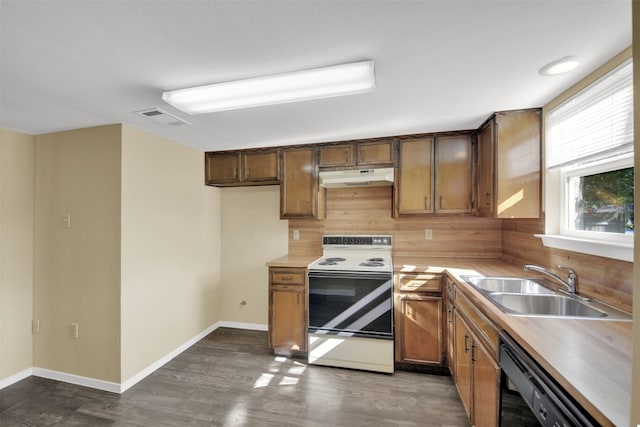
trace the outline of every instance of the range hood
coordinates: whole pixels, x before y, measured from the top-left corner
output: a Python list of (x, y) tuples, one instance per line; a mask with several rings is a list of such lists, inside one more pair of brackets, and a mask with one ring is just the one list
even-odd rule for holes
[(363, 186), (389, 186), (393, 185), (394, 179), (394, 168), (378, 168), (376, 169), (342, 170), (338, 171), (320, 171), (319, 175), (320, 181), (320, 185), (327, 188), (333, 188)]

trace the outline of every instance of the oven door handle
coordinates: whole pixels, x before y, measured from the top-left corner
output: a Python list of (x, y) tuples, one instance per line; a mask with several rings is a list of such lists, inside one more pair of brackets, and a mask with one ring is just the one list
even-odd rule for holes
[(392, 277), (391, 272), (360, 272), (352, 271), (354, 272), (344, 271), (308, 271), (308, 278), (331, 279), (335, 279), (339, 278), (364, 280), (369, 279), (391, 279)]

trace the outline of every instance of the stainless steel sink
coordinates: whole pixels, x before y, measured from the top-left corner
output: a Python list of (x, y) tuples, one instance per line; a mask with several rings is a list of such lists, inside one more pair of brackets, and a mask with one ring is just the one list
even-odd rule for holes
[(478, 276), (461, 276), (464, 280), (476, 289), (505, 313), (517, 316), (568, 318), (614, 320), (632, 321), (631, 315), (606, 304), (591, 300), (581, 300), (579, 296), (572, 297), (561, 292), (557, 292), (544, 285), (545, 279), (518, 277)]
[(489, 296), (507, 312), (514, 314), (537, 316), (585, 317), (594, 318), (607, 317), (607, 313), (597, 309), (593, 308), (587, 304), (567, 296), (556, 294), (527, 294), (505, 293), (493, 293)]
[(523, 294), (554, 294), (554, 291), (544, 286), (534, 279), (519, 277), (500, 277), (468, 276), (463, 276), (465, 281), (481, 291), (490, 292), (503, 292)]

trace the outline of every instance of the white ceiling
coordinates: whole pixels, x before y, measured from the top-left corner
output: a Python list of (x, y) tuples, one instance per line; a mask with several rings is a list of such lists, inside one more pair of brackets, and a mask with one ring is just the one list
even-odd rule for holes
[[(205, 151), (331, 141), (381, 136), (476, 128), (494, 111), (541, 106), (631, 44), (631, 0), (523, 0), (305, 1), (114, 1), (0, 1), (0, 127), (33, 134), (114, 123), (124, 123)], [(377, 87), (372, 93), (192, 116), (174, 109), (160, 99), (164, 90), (338, 64), (367, 59), (375, 60)], [(542, 77), (536, 71), (546, 63), (567, 55), (577, 55), (585, 61), (578, 70), (566, 76)], [(193, 126), (164, 127), (132, 113), (156, 106), (191, 122)]]

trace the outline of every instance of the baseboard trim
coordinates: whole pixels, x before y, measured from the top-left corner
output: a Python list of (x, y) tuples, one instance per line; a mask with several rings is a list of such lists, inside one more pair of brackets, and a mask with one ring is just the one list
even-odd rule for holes
[(0, 390), (1, 390), (20, 381), (33, 375), (33, 368), (28, 368), (24, 370), (2, 379), (0, 379)]
[(221, 321), (217, 323), (219, 327), (225, 327), (239, 329), (250, 330), (267, 331), (269, 326), (265, 324), (253, 323), (234, 322), (228, 321)]
[(204, 330), (181, 345), (139, 372), (122, 383), (120, 385), (119, 393), (123, 393), (130, 388), (164, 365), (180, 354), (206, 336), (220, 327), (221, 322), (217, 322)]
[(120, 384), (112, 382), (66, 373), (42, 368), (34, 367), (33, 370), (33, 376), (54, 380), (92, 388), (119, 394)]
[(4, 379), (0, 380), (0, 390), (32, 375), (35, 376), (69, 383), (115, 393), (121, 394), (145, 378), (215, 330), (221, 327), (250, 330), (268, 331), (268, 326), (265, 324), (237, 322), (226, 321), (218, 321), (170, 352), (128, 379), (120, 384), (116, 383), (52, 370), (35, 367), (27, 369)]

